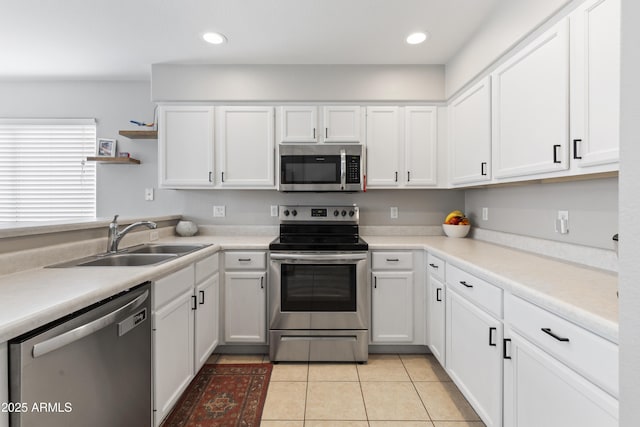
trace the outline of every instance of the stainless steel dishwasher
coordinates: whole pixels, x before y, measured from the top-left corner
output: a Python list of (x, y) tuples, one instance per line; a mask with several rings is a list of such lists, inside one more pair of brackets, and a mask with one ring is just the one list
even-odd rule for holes
[(144, 284), (79, 311), (14, 339), (9, 342), (10, 398), (11, 405), (10, 427), (87, 427), (139, 427), (150, 426), (152, 422), (151, 353), (150, 284)]

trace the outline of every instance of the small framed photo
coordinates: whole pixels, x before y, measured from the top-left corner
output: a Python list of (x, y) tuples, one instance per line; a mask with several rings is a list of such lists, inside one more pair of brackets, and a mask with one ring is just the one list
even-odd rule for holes
[(116, 139), (107, 139), (99, 138), (97, 142), (97, 156), (102, 157), (116, 157)]

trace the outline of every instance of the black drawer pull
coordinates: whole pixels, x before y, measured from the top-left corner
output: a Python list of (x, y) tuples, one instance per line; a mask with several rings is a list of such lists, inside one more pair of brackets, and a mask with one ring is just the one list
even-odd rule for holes
[(194, 295), (192, 295), (192, 310), (196, 310), (197, 308), (197, 297)]
[(436, 301), (440, 302), (442, 301), (441, 296), (441, 294), (442, 288), (437, 288), (436, 291)]
[(459, 283), (468, 288), (473, 288), (473, 285), (468, 284), (466, 281), (460, 281)]
[(511, 340), (512, 339), (506, 338), (504, 338), (503, 341), (503, 359), (511, 359), (511, 356), (508, 356), (507, 353), (507, 345), (508, 341), (510, 344)]
[(399, 262), (399, 259), (395, 258), (391, 259), (387, 258), (386, 261), (389, 262)]
[(431, 263), (429, 263), (429, 266), (435, 269), (438, 269), (439, 267), (438, 265)]
[(561, 145), (557, 144), (555, 145), (553, 145), (553, 163), (561, 163), (561, 160), (558, 160), (557, 155), (558, 152), (557, 151), (558, 148), (561, 148)]
[(489, 346), (496, 346), (498, 345), (494, 342), (493, 337), (494, 336), (493, 332), (497, 331), (497, 328), (493, 327), (490, 327), (489, 330)]
[(200, 300), (199, 304), (202, 305), (204, 304), (205, 300), (205, 293), (202, 289), (201, 291), (199, 291), (200, 296)]
[(482, 176), (486, 176), (487, 174), (486, 170), (487, 162), (481, 162), (481, 174)]
[(549, 335), (559, 341), (565, 342), (569, 342), (569, 338), (563, 337), (561, 337), (552, 332), (550, 328), (541, 328), (541, 331)]
[(251, 260), (251, 258), (239, 258), (238, 261), (241, 262), (250, 262)]
[(573, 159), (582, 159), (582, 156), (578, 156), (577, 152), (578, 148), (577, 146), (579, 142), (583, 142), (582, 141), (581, 139), (574, 139), (573, 142)]

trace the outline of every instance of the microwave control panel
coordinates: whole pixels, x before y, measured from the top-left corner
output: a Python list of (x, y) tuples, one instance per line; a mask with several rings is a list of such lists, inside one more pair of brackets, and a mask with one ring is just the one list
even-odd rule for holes
[(360, 183), (360, 156), (347, 156), (346, 183)]

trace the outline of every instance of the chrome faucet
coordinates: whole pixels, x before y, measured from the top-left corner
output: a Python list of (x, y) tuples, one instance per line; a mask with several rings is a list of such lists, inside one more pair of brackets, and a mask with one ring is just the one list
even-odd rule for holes
[(118, 245), (122, 238), (129, 232), (133, 229), (138, 227), (143, 226), (153, 229), (157, 229), (157, 223), (150, 221), (141, 221), (133, 223), (126, 227), (119, 232), (118, 227), (117, 219), (119, 215), (115, 215), (112, 221), (109, 225), (108, 242), (108, 253), (114, 253), (118, 251)]

